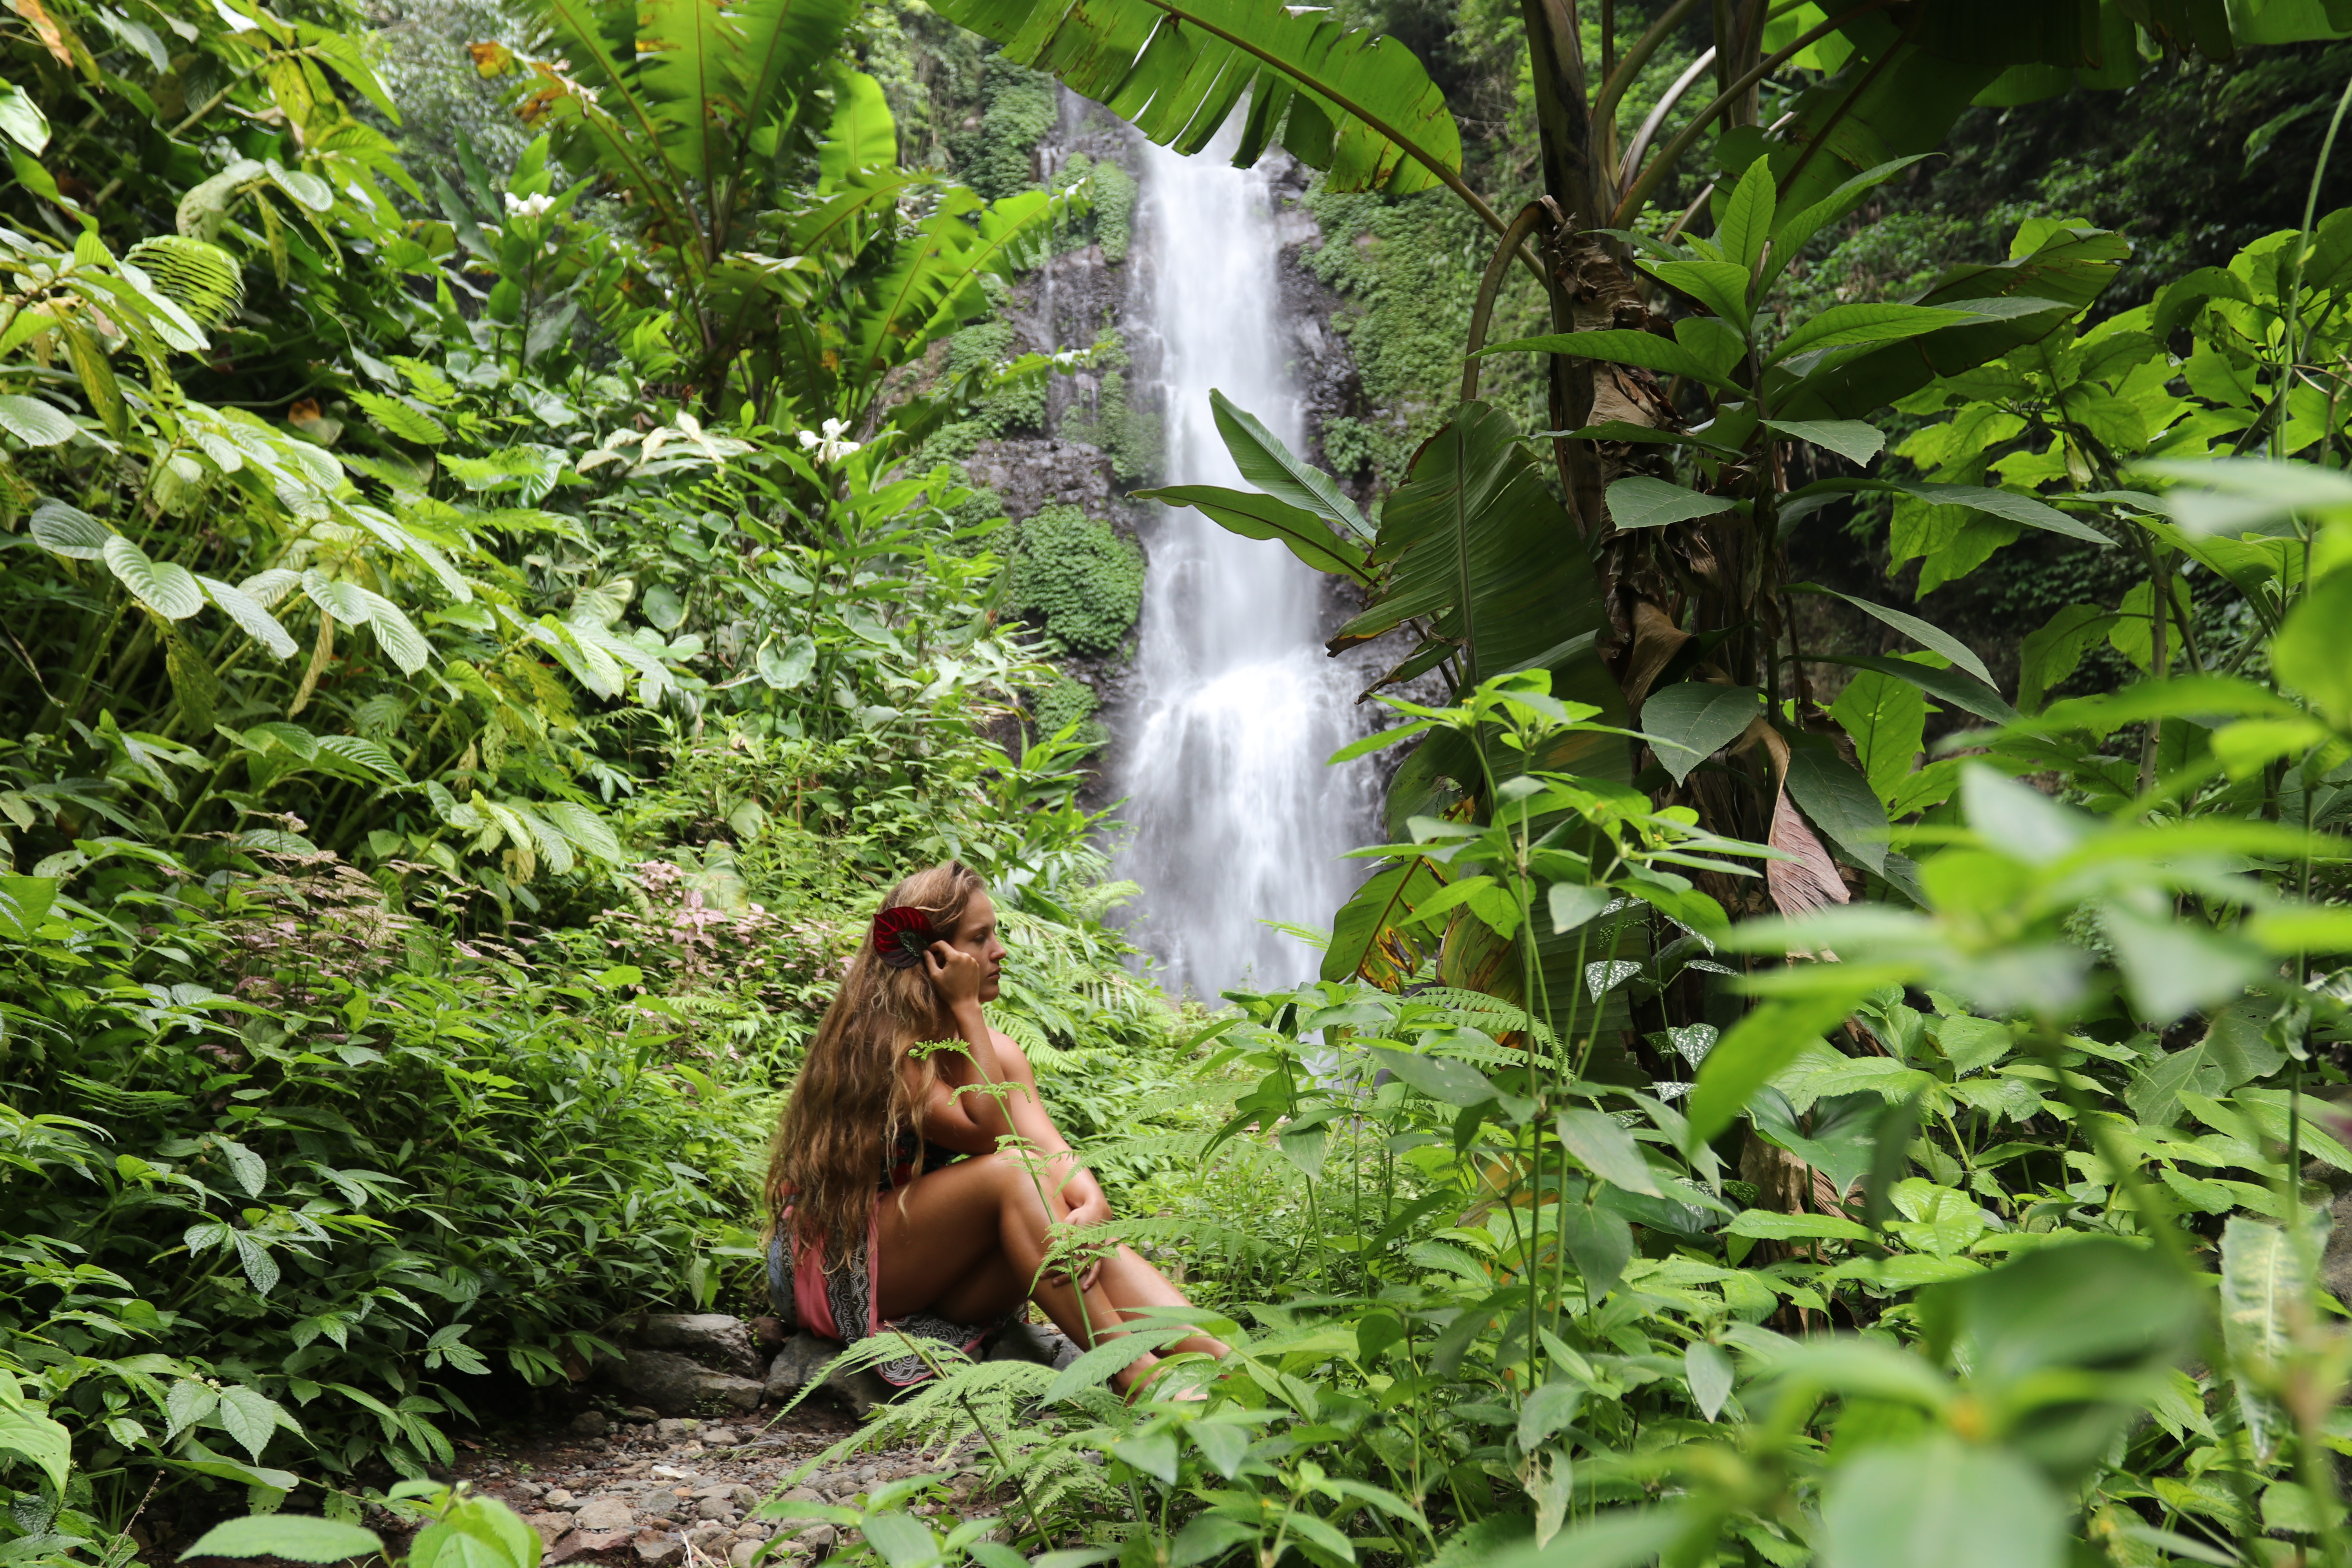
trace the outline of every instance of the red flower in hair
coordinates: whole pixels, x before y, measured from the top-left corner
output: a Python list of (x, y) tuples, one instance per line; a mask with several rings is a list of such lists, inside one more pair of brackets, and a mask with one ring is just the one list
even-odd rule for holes
[(872, 936), (877, 956), (892, 968), (908, 969), (918, 966), (931, 944), (940, 940), (927, 911), (912, 906), (898, 906), (883, 909), (873, 921)]

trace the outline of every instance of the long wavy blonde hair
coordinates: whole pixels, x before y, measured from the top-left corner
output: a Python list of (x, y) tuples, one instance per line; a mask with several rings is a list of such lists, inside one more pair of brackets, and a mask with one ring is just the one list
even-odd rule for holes
[[(889, 1154), (938, 1069), (929, 1061), (920, 1062), (913, 1083), (904, 1069), (909, 1047), (940, 1034), (940, 1009), (925, 967), (893, 968), (876, 952), (870, 923), (810, 1047), (773, 1138), (765, 1191), (771, 1236), (789, 1221), (793, 1241), (801, 1247), (823, 1247), (828, 1271), (847, 1267), (865, 1241), (874, 1198), (890, 1163)], [(958, 928), (972, 898), (985, 890), (979, 876), (958, 860), (914, 873), (895, 887), (881, 906), (922, 909), (943, 940)]]

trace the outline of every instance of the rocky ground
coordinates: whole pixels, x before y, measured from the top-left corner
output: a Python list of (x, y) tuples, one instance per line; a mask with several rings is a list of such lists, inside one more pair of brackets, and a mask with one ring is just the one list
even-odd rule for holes
[[(774, 1324), (709, 1314), (651, 1316), (635, 1326), (626, 1361), (600, 1368), (591, 1385), (597, 1400), (563, 1432), (466, 1446), (449, 1475), (514, 1508), (540, 1532), (549, 1565), (577, 1561), (657, 1568), (803, 1563), (825, 1556), (836, 1540), (835, 1526), (814, 1521), (762, 1521), (753, 1513), (770, 1500), (853, 1504), (886, 1483), (919, 1474), (941, 1479), (911, 1510), (922, 1516), (985, 1517), (1003, 1514), (1012, 1503), (983, 1489), (977, 1443), (949, 1451), (894, 1449), (862, 1454), (794, 1479), (811, 1460), (856, 1429), (859, 1416), (888, 1390), (872, 1376), (832, 1378), (787, 1413), (782, 1409), (840, 1349), (806, 1334), (786, 1339)], [(989, 1353), (1066, 1364), (1076, 1349), (1051, 1331), (1016, 1325)]]

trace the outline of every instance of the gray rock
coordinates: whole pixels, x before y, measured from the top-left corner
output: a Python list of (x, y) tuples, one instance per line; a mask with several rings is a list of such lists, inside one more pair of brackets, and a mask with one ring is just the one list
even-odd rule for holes
[(734, 1447), (740, 1441), (739, 1434), (733, 1429), (721, 1426), (713, 1426), (701, 1434), (703, 1442), (711, 1447)]
[(592, 1499), (579, 1509), (573, 1521), (580, 1531), (593, 1533), (608, 1532), (627, 1528), (635, 1523), (635, 1512), (625, 1500), (609, 1495)]
[(764, 1394), (763, 1384), (752, 1379), (726, 1373), (706, 1373), (700, 1381), (699, 1389), (703, 1399), (715, 1402), (746, 1414), (756, 1412)]
[(738, 1525), (735, 1531), (737, 1539), (759, 1541), (766, 1539), (772, 1531), (768, 1524), (756, 1521), (751, 1521)]
[(730, 1568), (751, 1568), (763, 1543), (758, 1541), (744, 1541), (739, 1540), (729, 1549), (728, 1559)]
[(541, 1537), (544, 1547), (551, 1547), (573, 1526), (572, 1515), (559, 1511), (542, 1511), (525, 1515), (524, 1519)]
[(650, 1314), (634, 1337), (638, 1344), (659, 1350), (677, 1352), (709, 1368), (740, 1377), (758, 1378), (761, 1370), (750, 1327), (742, 1320), (720, 1313)]
[(838, 1343), (804, 1331), (788, 1340), (772, 1361), (766, 1374), (765, 1392), (769, 1399), (784, 1403), (817, 1376), (827, 1363), (843, 1348)]
[(784, 1493), (782, 1500), (789, 1502), (822, 1502), (825, 1500), (812, 1485), (803, 1484), (793, 1488)]
[(685, 1539), (697, 1552), (705, 1555), (719, 1555), (727, 1551), (733, 1543), (733, 1531), (722, 1523), (707, 1522), (694, 1526), (686, 1531)]
[(542, 1495), (544, 1503), (551, 1509), (568, 1509), (576, 1501), (573, 1492), (564, 1488), (557, 1487), (546, 1490)]
[(695, 1508), (695, 1517), (701, 1521), (732, 1521), (739, 1511), (729, 1499), (718, 1497), (706, 1497), (698, 1501)]
[(1018, 1322), (1008, 1326), (987, 1352), (986, 1359), (992, 1362), (1024, 1361), (1059, 1370), (1066, 1368), (1081, 1353), (1077, 1346), (1055, 1327)]
[(747, 1510), (757, 1507), (761, 1500), (761, 1494), (754, 1488), (739, 1483), (731, 1488), (729, 1497), (738, 1509)]
[(804, 1545), (820, 1550), (830, 1548), (837, 1539), (837, 1531), (834, 1526), (828, 1523), (814, 1523), (796, 1532), (796, 1539)]
[(655, 1422), (655, 1434), (658, 1439), (667, 1442), (681, 1441), (700, 1431), (702, 1422), (689, 1418), (667, 1418)]
[(577, 1414), (570, 1424), (569, 1430), (575, 1437), (593, 1438), (607, 1436), (612, 1425), (603, 1411), (591, 1407)]
[(899, 1390), (884, 1379), (871, 1366), (854, 1370), (837, 1369), (826, 1378), (824, 1386), (861, 1419), (876, 1407), (895, 1398)]
[(637, 1558), (649, 1568), (664, 1568), (667, 1564), (677, 1563), (686, 1555), (686, 1544), (680, 1538), (668, 1532), (648, 1530), (638, 1532), (632, 1542)]
[(620, 1387), (655, 1411), (670, 1417), (684, 1416), (694, 1408), (701, 1395), (703, 1380), (715, 1374), (690, 1359), (672, 1352), (632, 1348), (621, 1362), (604, 1363), (604, 1370)]
[(575, 1530), (561, 1539), (546, 1555), (547, 1564), (559, 1564), (581, 1556), (614, 1550), (626, 1544), (631, 1540), (631, 1531), (624, 1530), (604, 1532), (588, 1532)]

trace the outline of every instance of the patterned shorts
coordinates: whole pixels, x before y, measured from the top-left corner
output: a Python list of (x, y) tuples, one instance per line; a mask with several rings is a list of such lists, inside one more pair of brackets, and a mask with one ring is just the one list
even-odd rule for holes
[[(894, 1194), (877, 1192), (865, 1243), (843, 1268), (827, 1268), (822, 1248), (799, 1248), (792, 1239), (789, 1208), (768, 1248), (768, 1278), (775, 1312), (789, 1326), (846, 1343), (894, 1331), (915, 1339), (940, 1342), (973, 1355), (986, 1339), (1024, 1314), (1021, 1304), (992, 1321), (976, 1325), (963, 1324), (924, 1310), (885, 1321), (878, 1318), (878, 1208)], [(876, 1369), (887, 1383), (905, 1388), (934, 1375), (920, 1355), (912, 1352), (878, 1363)]]

